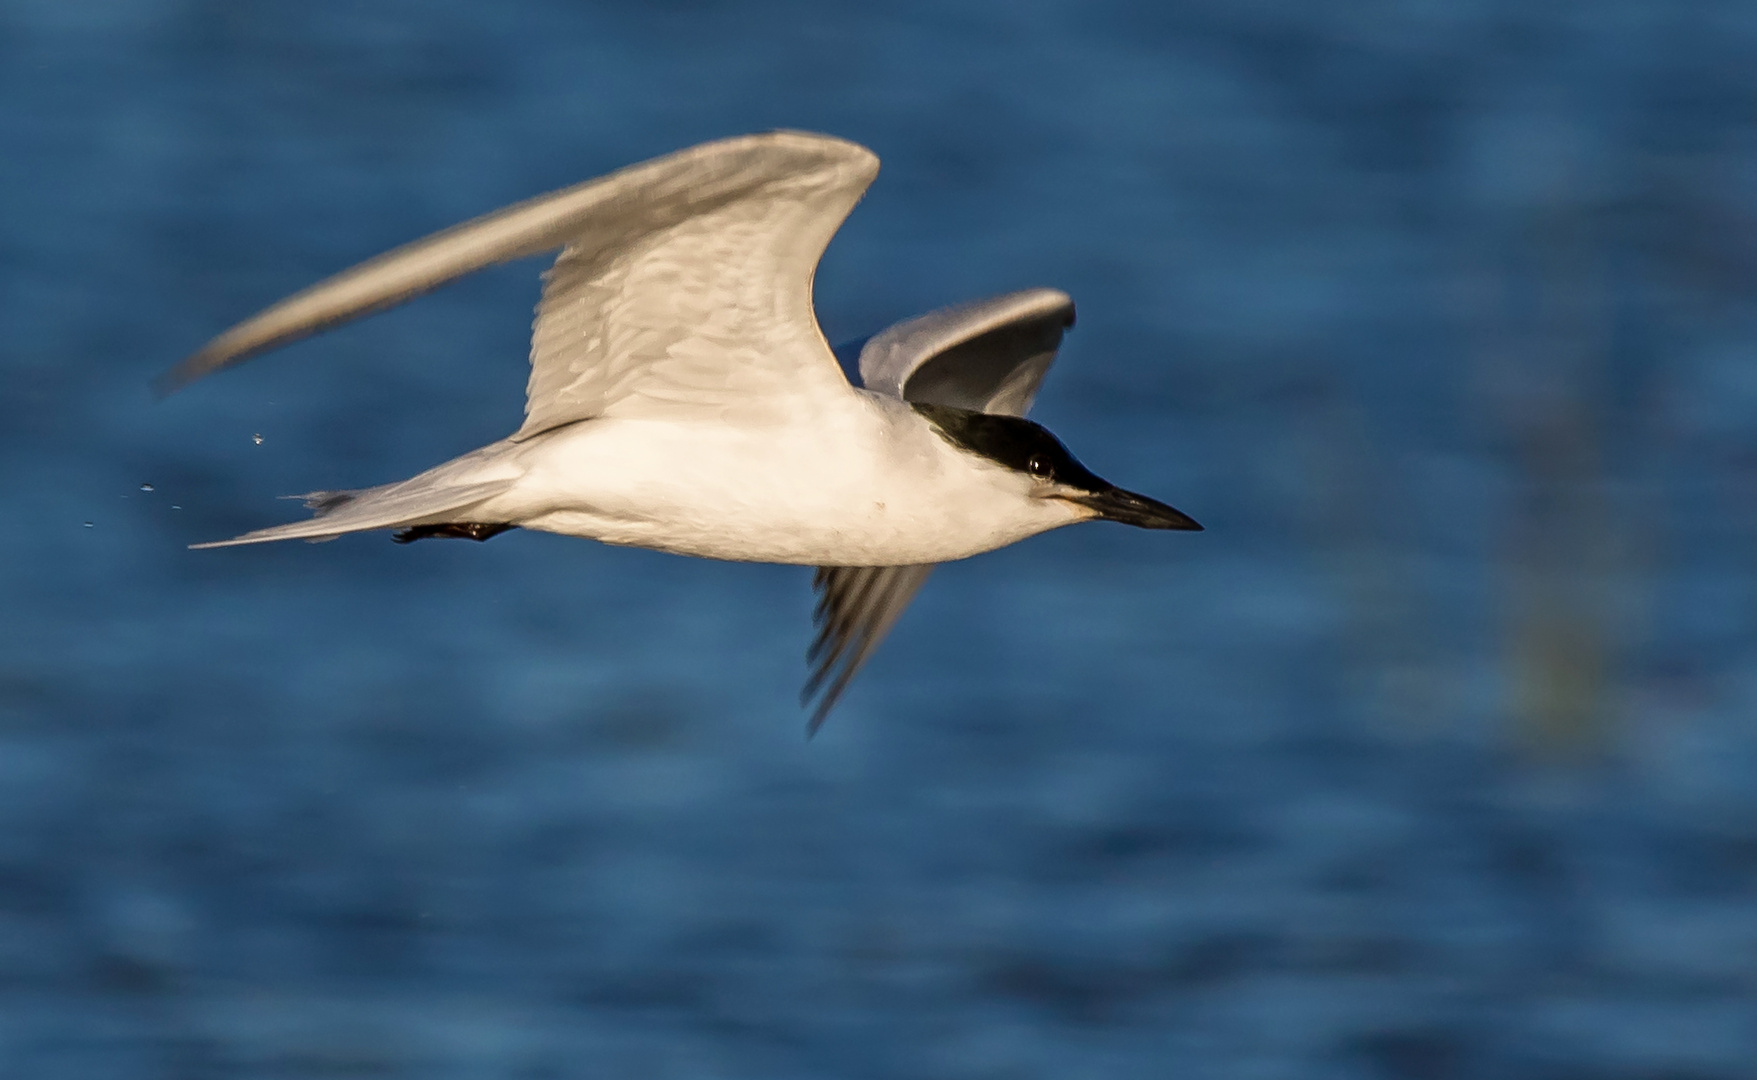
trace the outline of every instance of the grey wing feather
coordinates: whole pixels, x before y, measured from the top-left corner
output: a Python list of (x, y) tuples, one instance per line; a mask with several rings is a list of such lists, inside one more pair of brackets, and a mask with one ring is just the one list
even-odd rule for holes
[(928, 402), (996, 414), (1024, 416), (1075, 317), (1074, 303), (1065, 293), (1050, 288), (1035, 288), (937, 310), (893, 326), (868, 340), (858, 359), (862, 380), (868, 390), (911, 401)]
[(572, 238), (548, 275), (533, 332), (526, 420), (515, 441), (569, 422), (601, 415), (693, 414), (706, 421), (777, 416), (852, 392), (817, 326), (812, 300), (813, 272), (827, 244), (877, 173), (877, 157), (853, 143), (822, 136), (783, 133), (765, 138), (756, 154), (722, 152), (694, 168), (642, 187), (638, 205), (590, 219), (587, 230)]
[[(803, 177), (822, 177), (822, 185), (851, 192), (839, 212), (844, 215), (877, 170), (876, 159), (865, 149), (839, 139), (799, 132), (773, 132), (705, 143), (498, 210), (377, 256), (280, 302), (223, 333), (153, 382), (161, 396), (259, 353), (397, 304), (491, 265), (565, 247), (626, 244), (635, 237), (672, 228), (689, 218), (754, 197), (766, 204), (765, 193)], [(809, 282), (809, 265), (799, 272)]]
[[(866, 389), (907, 400), (930, 402), (986, 412), (1025, 415), (1066, 331), (1074, 322), (1074, 305), (1066, 293), (1041, 287), (943, 309), (894, 325), (866, 342), (858, 361)], [(817, 632), (807, 656), (812, 669), (802, 696), (806, 702), (817, 699), (807, 730), (815, 734), (845, 689), (888, 632), (933, 570), (932, 564), (883, 567), (822, 567), (813, 581), (819, 597), (814, 616)]]
[(817, 698), (808, 726), (808, 734), (816, 733), (847, 686), (931, 573), (933, 564), (878, 567), (822, 567), (817, 570), (813, 586), (820, 596), (813, 615), (817, 633), (807, 654), (812, 670), (802, 694), (802, 703)]

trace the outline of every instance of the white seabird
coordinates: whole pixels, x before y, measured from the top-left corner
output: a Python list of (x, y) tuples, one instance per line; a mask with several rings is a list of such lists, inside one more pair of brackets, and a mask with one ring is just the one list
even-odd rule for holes
[(313, 518), (195, 547), (206, 548), (395, 528), (399, 542), (445, 535), (483, 540), (516, 526), (701, 557), (817, 566), (818, 626), (804, 699), (819, 695), (807, 730), (814, 731), (936, 563), (965, 558), (1074, 522), (1105, 518), (1147, 528), (1197, 530), (1197, 522), (1163, 503), (1123, 490), (1087, 471), (1048, 430), (1023, 418), (1075, 312), (1058, 290), (1034, 289), (929, 313), (873, 336), (859, 353), (860, 389), (845, 378), (814, 317), (811, 286), (819, 256), (878, 171), (877, 156), (855, 142), (782, 130), (701, 144), (488, 214), (378, 256), (284, 300), (221, 334), (154, 383), (161, 395), (263, 351), (399, 303), (489, 265), (561, 248), (536, 311), (524, 424), (513, 435), (398, 483), (304, 496)]

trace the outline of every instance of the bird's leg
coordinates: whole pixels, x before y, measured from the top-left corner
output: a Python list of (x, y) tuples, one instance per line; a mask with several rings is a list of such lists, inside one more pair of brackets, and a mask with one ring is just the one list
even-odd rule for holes
[(485, 541), (501, 533), (518, 526), (504, 523), (444, 523), (446, 524), (412, 526), (398, 531), (392, 536), (395, 543), (404, 544), (427, 538), (440, 537), (462, 538), (478, 541)]

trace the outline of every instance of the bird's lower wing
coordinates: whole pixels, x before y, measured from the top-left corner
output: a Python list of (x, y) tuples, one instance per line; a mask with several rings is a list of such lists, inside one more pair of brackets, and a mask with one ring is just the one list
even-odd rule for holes
[(812, 670), (801, 697), (804, 703), (816, 699), (807, 734), (815, 734), (847, 686), (895, 622), (933, 570), (933, 564), (876, 567), (820, 567), (813, 583), (819, 597), (813, 616), (818, 631), (807, 654)]
[[(907, 401), (936, 403), (985, 412), (1024, 416), (1075, 315), (1071, 298), (1056, 289), (1035, 288), (946, 308), (895, 325), (865, 341), (857, 361), (866, 390)], [(853, 678), (913, 598), (934, 568), (930, 564), (881, 567), (822, 567), (813, 582), (819, 598), (813, 617), (817, 632), (807, 654), (811, 671), (801, 698), (808, 703), (817, 698), (807, 730), (814, 734)]]

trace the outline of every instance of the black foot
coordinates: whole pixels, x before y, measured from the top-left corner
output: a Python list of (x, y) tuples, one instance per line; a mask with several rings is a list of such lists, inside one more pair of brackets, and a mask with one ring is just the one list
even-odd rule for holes
[(507, 523), (445, 523), (447, 524), (413, 526), (401, 530), (392, 535), (395, 543), (404, 544), (427, 538), (442, 537), (461, 538), (479, 541), (485, 541), (503, 532), (518, 527)]

